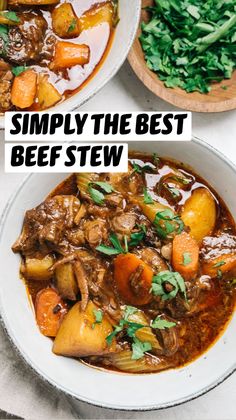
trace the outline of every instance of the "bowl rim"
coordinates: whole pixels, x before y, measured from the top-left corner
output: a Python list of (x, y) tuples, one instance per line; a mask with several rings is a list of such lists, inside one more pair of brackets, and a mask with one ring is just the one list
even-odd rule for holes
[[(233, 366), (229, 369), (220, 377), (209, 385), (194, 393), (186, 397), (163, 404), (154, 404), (149, 407), (129, 407), (116, 404), (107, 404), (78, 395), (74, 392), (70, 391), (63, 386), (58, 384), (37, 366), (34, 363), (28, 355), (22, 349), (20, 344), (14, 335), (10, 325), (6, 319), (3, 309), (1, 298), (0, 299), (0, 322), (8, 338), (14, 349), (23, 361), (27, 367), (31, 369), (37, 377), (58, 391), (63, 393), (74, 400), (84, 402), (100, 408), (131, 412), (145, 412), (164, 409), (178, 406), (195, 399), (207, 393), (222, 383), (234, 373), (236, 372), (236, 359)], [(13, 193), (7, 202), (3, 211), (0, 217), (0, 243), (2, 239), (3, 227), (8, 215), (8, 211), (11, 207), (15, 199), (34, 174), (28, 174), (23, 180), (15, 189)], [(191, 141), (207, 149), (218, 157), (231, 169), (236, 173), (236, 165), (227, 157), (211, 145), (195, 136), (193, 136)]]
[[(134, 15), (136, 16), (135, 24), (133, 28), (133, 32), (128, 41), (126, 48), (124, 52), (121, 56), (119, 61), (117, 63), (111, 70), (107, 76), (100, 84), (98, 83), (95, 89), (84, 98), (81, 102), (77, 101), (77, 104), (74, 104), (66, 108), (67, 100), (62, 101), (61, 103), (47, 109), (41, 112), (49, 111), (47, 112), (72, 112), (76, 110), (82, 106), (95, 96), (100, 90), (104, 88), (107, 83), (114, 78), (124, 63), (128, 56), (134, 42), (138, 29), (140, 20), (142, 0), (136, 0), (137, 4), (135, 4), (135, 11)], [(5, 130), (5, 115), (0, 115), (0, 130)], [(73, 95), (68, 99), (73, 98), (79, 97), (81, 91), (79, 91)], [(106, 63), (106, 58), (102, 66), (99, 70), (99, 73), (102, 69), (102, 68)], [(92, 77), (97, 77), (95, 73)], [(113, 44), (114, 39), (112, 42), (111, 49)], [(59, 105), (61, 109), (58, 109)]]

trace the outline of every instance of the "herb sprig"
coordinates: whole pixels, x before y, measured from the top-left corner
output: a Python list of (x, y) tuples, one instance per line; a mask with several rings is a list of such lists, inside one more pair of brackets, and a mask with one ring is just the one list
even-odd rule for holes
[(179, 215), (176, 215), (171, 209), (167, 209), (156, 213), (156, 215), (153, 223), (156, 227), (157, 232), (158, 236), (162, 239), (166, 239), (170, 234), (174, 233), (174, 232), (178, 234), (182, 232), (184, 228), (184, 224)]
[[(182, 293), (186, 301), (187, 299), (185, 282), (182, 276), (177, 272), (166, 271), (162, 271), (153, 277), (152, 282), (151, 292), (155, 296), (161, 296), (161, 297), (163, 301), (170, 300), (176, 297), (176, 296), (178, 292)], [(169, 287), (170, 290), (167, 289), (168, 285)]]

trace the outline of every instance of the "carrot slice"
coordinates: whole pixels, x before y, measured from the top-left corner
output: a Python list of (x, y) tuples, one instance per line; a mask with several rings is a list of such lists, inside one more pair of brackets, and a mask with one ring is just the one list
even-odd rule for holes
[(216, 258), (203, 262), (203, 274), (209, 275), (209, 276), (213, 278), (218, 276), (219, 272), (219, 271), (223, 274), (235, 269), (236, 267), (236, 254), (234, 253), (230, 253), (228, 254), (222, 255)]
[(90, 49), (87, 45), (83, 44), (79, 45), (74, 43), (64, 41), (60, 41), (56, 43), (54, 58), (50, 66), (53, 70), (72, 67), (76, 65), (84, 65), (88, 63), (90, 58)]
[(36, 319), (40, 330), (43, 335), (51, 337), (55, 337), (57, 333), (61, 323), (62, 319), (67, 311), (67, 307), (58, 294), (53, 288), (47, 288), (42, 290), (37, 294), (35, 306), (36, 310)]
[(37, 83), (37, 74), (32, 68), (23, 72), (18, 76), (15, 77), (13, 83), (11, 94), (11, 100), (14, 105), (19, 108), (24, 109), (30, 107), (33, 103), (36, 95)]
[(185, 280), (190, 280), (196, 277), (198, 271), (199, 259), (199, 247), (195, 239), (193, 239), (187, 232), (183, 232), (180, 234), (175, 236), (173, 242), (172, 259), (172, 263), (174, 270), (179, 272)]
[(114, 262), (114, 279), (120, 296), (124, 299), (126, 303), (139, 306), (147, 304), (151, 299), (150, 291), (152, 283), (153, 272), (151, 268), (134, 254), (129, 253), (117, 256)]

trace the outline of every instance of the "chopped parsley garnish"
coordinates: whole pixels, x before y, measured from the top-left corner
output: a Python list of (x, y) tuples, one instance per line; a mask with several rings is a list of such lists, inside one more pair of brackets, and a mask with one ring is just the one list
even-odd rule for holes
[[(149, 326), (129, 321), (129, 317), (134, 313), (139, 312), (137, 308), (130, 306), (126, 306), (123, 316), (118, 325), (114, 327), (114, 329), (112, 333), (106, 337), (107, 345), (111, 346), (113, 338), (119, 333), (123, 332), (131, 339), (132, 353), (132, 359), (135, 360), (141, 359), (148, 351), (152, 350), (152, 345), (148, 342), (143, 342), (136, 337), (136, 333), (139, 329), (144, 328)], [(150, 328), (162, 330), (166, 328), (171, 328), (177, 325), (173, 322), (167, 321), (159, 316), (150, 324)]]
[[(114, 191), (113, 187), (110, 184), (106, 182), (101, 182), (97, 181), (99, 182), (93, 182), (89, 183), (88, 187), (88, 191), (92, 199), (97, 205), (101, 205), (104, 204), (105, 197), (104, 193), (109, 194)], [(95, 188), (96, 186), (100, 188), (103, 192), (100, 191)]]
[(235, 39), (236, 25), (235, 0), (220, 1), (212, 0), (174, 0), (170, 1), (164, 0), (156, 0), (148, 10), (151, 15), (150, 20), (142, 23), (140, 41), (145, 57), (148, 68), (157, 74), (160, 80), (169, 88), (179, 87), (188, 92), (197, 91), (201, 93), (208, 93), (211, 89), (211, 82), (219, 82), (224, 79), (230, 79), (236, 67), (235, 54)]
[(153, 224), (156, 226), (156, 230), (158, 235), (161, 239), (163, 239), (167, 238), (169, 234), (174, 233), (174, 232), (178, 234), (182, 232), (184, 228), (184, 224), (180, 217), (181, 216), (175, 215), (175, 214), (171, 209), (168, 209), (161, 211), (156, 214)]
[(174, 197), (172, 198), (176, 198), (180, 197), (180, 192), (177, 188), (166, 186), (166, 187), (172, 195)]
[(124, 240), (125, 248), (123, 248), (116, 234), (112, 233), (109, 237), (110, 242), (112, 243), (113, 247), (111, 247), (102, 244), (96, 247), (96, 250), (100, 252), (110, 256), (113, 255), (124, 254), (128, 252), (128, 250), (127, 237), (124, 237)]
[(67, 32), (70, 33), (74, 31), (76, 27), (76, 24), (77, 22), (75, 18), (73, 19), (72, 20)]
[(131, 234), (130, 237), (130, 241), (128, 245), (131, 247), (135, 247), (136, 246), (143, 240), (144, 240), (147, 232), (146, 226), (143, 224), (139, 225), (136, 226), (139, 228), (141, 229), (137, 232)]
[(176, 324), (175, 322), (171, 322), (161, 318), (162, 317), (158, 316), (157, 317), (151, 324), (151, 328), (164, 330), (166, 328), (171, 328), (175, 326), (176, 326)]
[(18, 76), (22, 73), (27, 70), (27, 68), (24, 64), (24, 66), (20, 66), (12, 67), (12, 73), (15, 75), (13, 76)]
[(191, 254), (187, 252), (183, 253), (183, 265), (185, 266), (189, 265), (192, 261)]
[(153, 163), (154, 164), (157, 166), (158, 166), (160, 162), (160, 158), (159, 158), (157, 153), (153, 153), (152, 157)]
[(149, 193), (145, 187), (144, 192), (144, 203), (147, 204), (153, 204), (154, 202), (154, 201)]
[(222, 266), (226, 264), (225, 261), (220, 261), (216, 263), (213, 265), (213, 268), (217, 268)]
[(101, 324), (102, 322), (103, 317), (103, 313), (102, 310), (93, 310), (94, 318), (95, 316), (95, 321), (92, 325), (93, 330), (94, 329), (96, 324)]
[(161, 296), (163, 301), (169, 300), (175, 298), (178, 292), (181, 292), (186, 300), (187, 300), (185, 283), (183, 277), (177, 272), (166, 271), (162, 271), (153, 277), (152, 282), (151, 292), (152, 292), (154, 296)]
[(151, 171), (153, 170), (153, 167), (149, 165), (140, 166), (140, 165), (135, 162), (131, 162), (133, 169), (133, 173), (136, 173), (134, 172), (141, 174), (144, 172)]
[(152, 349), (152, 345), (148, 342), (142, 342), (138, 339), (134, 337), (133, 339), (132, 348), (132, 360), (138, 360), (144, 356), (144, 354)]
[(19, 17), (17, 15), (14, 11), (2, 11), (1, 13), (0, 11), (0, 16), (1, 16), (15, 23), (19, 23), (20, 21)]

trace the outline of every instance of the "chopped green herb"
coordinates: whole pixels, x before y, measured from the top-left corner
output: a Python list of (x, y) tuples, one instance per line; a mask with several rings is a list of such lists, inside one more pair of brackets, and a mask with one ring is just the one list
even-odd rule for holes
[(236, 279), (233, 279), (231, 283), (232, 286), (236, 285)]
[(109, 239), (113, 246), (113, 248), (102, 244), (96, 247), (96, 250), (107, 255), (113, 255), (124, 254), (128, 252), (128, 250), (127, 237), (124, 237), (125, 250), (122, 246), (116, 234), (111, 234), (109, 238)]
[(104, 194), (94, 188), (89, 185), (88, 187), (88, 191), (90, 195), (90, 196), (95, 203), (99, 205), (100, 205), (104, 204), (104, 200), (105, 198)]
[(175, 322), (171, 322), (161, 318), (159, 315), (151, 324), (151, 328), (157, 329), (161, 329), (162, 330), (166, 328), (171, 328), (175, 326), (176, 324)]
[(189, 265), (192, 261), (191, 254), (187, 252), (183, 253), (183, 265), (185, 266)]
[(133, 169), (133, 173), (138, 172), (136, 173), (142, 174), (144, 172), (151, 171), (154, 169), (149, 165), (147, 165), (141, 166), (135, 162), (131, 162)]
[(153, 204), (154, 202), (154, 201), (149, 193), (145, 187), (144, 192), (144, 203), (147, 204)]
[(2, 16), (7, 19), (15, 23), (19, 23), (20, 21), (19, 17), (17, 15), (14, 11), (2, 11), (1, 13), (0, 11), (0, 16)]
[(167, 209), (160, 212), (157, 212), (153, 223), (156, 227), (157, 233), (160, 238), (163, 239), (167, 238), (169, 234), (175, 232), (178, 234), (182, 232), (184, 228), (184, 224), (180, 217), (178, 215), (176, 216), (174, 212), (170, 209)]
[(153, 153), (152, 157), (153, 163), (157, 166), (158, 166), (160, 162), (160, 158), (159, 158), (157, 153)]
[(176, 188), (167, 186), (167, 188), (174, 198), (176, 198), (180, 197), (180, 191)]
[(222, 270), (218, 269), (217, 272), (217, 276), (220, 280), (222, 277)]
[(95, 317), (95, 321), (92, 325), (93, 330), (94, 329), (96, 324), (101, 324), (103, 318), (103, 314), (102, 310), (93, 310), (93, 313)]
[(106, 182), (101, 182), (97, 181), (99, 182), (93, 182), (89, 183), (88, 187), (88, 191), (92, 199), (96, 204), (100, 205), (104, 204), (105, 197), (103, 193), (97, 190), (94, 186), (97, 186), (101, 188), (104, 192), (104, 193), (108, 194), (114, 191), (113, 187), (108, 183)]
[[(153, 277), (152, 282), (151, 292), (156, 296), (161, 296), (163, 301), (168, 300), (175, 298), (178, 292), (181, 292), (184, 296), (185, 300), (187, 300), (185, 283), (183, 277), (177, 272), (166, 271), (162, 271)], [(172, 286), (170, 291), (167, 291), (167, 285), (168, 285)]]
[(135, 338), (134, 339), (132, 345), (132, 360), (138, 360), (144, 356), (144, 354), (152, 349), (152, 345), (148, 342), (141, 342), (139, 339)]
[(128, 337), (132, 339), (132, 359), (137, 360), (143, 357), (145, 352), (151, 350), (152, 348), (151, 344), (146, 342), (141, 342), (135, 335), (138, 330), (144, 327), (144, 325), (137, 323), (129, 321), (129, 316), (133, 314), (139, 310), (134, 307), (130, 306), (126, 306), (123, 317), (120, 321), (118, 325), (114, 328), (113, 332), (106, 337), (107, 344), (110, 346), (114, 337), (120, 332), (123, 331), (127, 334)]
[(221, 89), (226, 90), (228, 89), (228, 86), (224, 85), (223, 86), (222, 84)]
[(138, 245), (142, 240), (144, 240), (147, 233), (147, 230), (145, 225), (143, 224), (136, 226), (140, 228), (140, 231), (133, 233), (131, 233), (130, 238), (129, 247), (134, 247)]
[(13, 76), (18, 76), (22, 73), (27, 70), (27, 68), (24, 64), (24, 66), (20, 66), (12, 67), (12, 73), (15, 75)]
[(197, 91), (201, 93), (208, 93), (211, 89), (211, 83), (231, 78), (236, 66), (235, 56), (236, 52), (236, 23), (235, 0), (220, 1), (212, 0), (159, 0), (155, 0), (153, 6), (148, 8), (150, 15), (150, 20), (142, 23), (140, 41), (145, 57), (148, 68), (157, 74), (160, 80), (169, 88), (179, 87), (188, 92)]
[(225, 261), (221, 261), (213, 265), (213, 268), (217, 268), (222, 266), (226, 264)]
[(74, 31), (76, 27), (76, 24), (77, 22), (75, 18), (73, 19), (72, 20), (67, 32), (70, 33)]
[(106, 182), (102, 182), (99, 181), (95, 182), (94, 182), (91, 184), (99, 186), (105, 193), (109, 194), (113, 192), (114, 190), (113, 186)]

